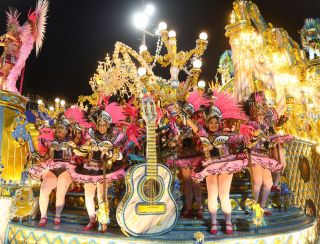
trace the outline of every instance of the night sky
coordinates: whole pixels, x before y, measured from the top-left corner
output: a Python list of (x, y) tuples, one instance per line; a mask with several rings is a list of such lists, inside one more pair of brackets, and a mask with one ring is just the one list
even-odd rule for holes
[[(38, 58), (35, 57), (35, 50), (27, 61), (25, 77), (24, 90), (42, 94), (53, 98), (57, 96), (63, 97), (69, 101), (76, 100), (78, 95), (85, 94), (92, 94), (88, 81), (95, 71), (98, 60), (102, 60), (107, 52), (112, 53), (115, 42), (120, 41), (125, 43), (137, 50), (140, 45), (141, 32), (133, 27), (132, 20), (133, 13), (141, 7), (141, 0), (93, 0), (87, 1), (81, 0), (51, 0), (45, 42)], [(219, 58), (223, 51), (229, 48), (228, 40), (225, 36), (225, 26), (228, 22), (232, 8), (232, 0), (155, 0), (150, 1), (156, 8), (156, 12), (152, 19), (149, 29), (154, 31), (159, 21), (165, 21), (168, 25), (168, 29), (174, 29), (177, 34), (179, 51), (193, 48), (200, 31), (206, 31), (209, 36), (209, 44), (203, 59), (203, 71), (201, 78), (208, 80), (214, 79)], [(300, 43), (298, 32), (301, 28), (306, 17), (320, 17), (320, 1), (312, 0), (295, 1), (291, 0), (255, 0), (265, 21), (273, 23), (274, 27), (282, 27), (286, 29), (291, 37)], [(25, 21), (29, 8), (35, 6), (37, 0), (0, 0), (0, 34), (5, 33), (5, 12), (10, 5), (22, 12), (20, 18), (21, 22)], [(156, 47), (156, 38), (147, 37), (147, 47), (153, 54)]]

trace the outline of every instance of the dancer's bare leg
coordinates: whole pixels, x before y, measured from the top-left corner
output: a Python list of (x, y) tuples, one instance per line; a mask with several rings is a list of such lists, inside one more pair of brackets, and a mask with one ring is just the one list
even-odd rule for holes
[(96, 184), (92, 183), (88, 183), (84, 184), (85, 199), (85, 203), (89, 217), (91, 223), (92, 221), (92, 223), (96, 222), (95, 208), (95, 204), (94, 200), (96, 189), (97, 188)]
[(263, 176), (262, 175), (262, 167), (258, 164), (254, 165), (256, 166), (252, 166), (252, 169), (250, 173), (252, 174), (253, 182), (253, 189), (254, 199), (257, 203), (258, 202), (262, 185)]
[(195, 197), (196, 203), (196, 208), (198, 209), (202, 209), (202, 193), (201, 184), (198, 182), (193, 181), (192, 184)]
[(47, 211), (49, 202), (49, 198), (50, 194), (55, 187), (56, 189), (57, 183), (57, 177), (50, 171), (47, 170), (43, 172), (42, 177), (42, 181), (40, 189), (39, 204), (41, 216), (40, 224), (44, 223), (46, 221), (45, 218), (47, 218)]
[(273, 182), (272, 179), (271, 171), (267, 169), (261, 168), (262, 176), (262, 185), (261, 192), (260, 205), (263, 209), (264, 208), (266, 207), (266, 203), (270, 193)]
[(70, 185), (72, 181), (70, 175), (68, 171), (66, 171), (64, 172), (58, 176), (57, 184), (56, 201), (56, 214), (55, 216), (59, 219), (65, 203), (65, 196)]
[(231, 214), (232, 210), (230, 199), (230, 191), (233, 174), (227, 175), (229, 174), (218, 175), (218, 185), (219, 197), (221, 204), (221, 208), (223, 212), (225, 217), (226, 227), (227, 231), (228, 229), (232, 230)]
[(186, 201), (185, 210), (187, 210), (187, 211), (192, 209), (193, 191), (192, 187), (191, 170), (190, 168), (186, 168), (181, 170), (183, 178), (184, 184), (184, 192)]
[[(218, 176), (214, 175), (209, 175), (206, 179), (207, 190), (208, 194), (208, 208), (211, 215), (211, 224), (216, 224), (217, 220), (217, 207), (218, 189)], [(216, 230), (217, 228), (217, 226), (213, 226), (212, 225), (211, 230)]]
[[(284, 169), (286, 165), (285, 152), (283, 145), (278, 145), (279, 149), (275, 148), (273, 148), (272, 152), (273, 158), (280, 162), (284, 167)], [(273, 186), (278, 186), (280, 181), (281, 175), (280, 171), (279, 173), (275, 173), (274, 181), (273, 182)]]

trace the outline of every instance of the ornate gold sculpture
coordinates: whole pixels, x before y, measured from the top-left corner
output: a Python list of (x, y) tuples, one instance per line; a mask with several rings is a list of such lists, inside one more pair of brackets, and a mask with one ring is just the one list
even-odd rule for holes
[[(96, 72), (89, 82), (94, 93), (93, 98), (85, 97), (79, 97), (79, 102), (83, 104), (85, 98), (92, 104), (96, 102), (100, 94), (104, 94), (108, 96), (117, 94), (122, 97), (134, 95), (137, 99), (144, 93), (148, 91), (159, 97), (163, 103), (171, 103), (176, 101), (185, 97), (190, 87), (196, 85), (201, 71), (201, 58), (207, 46), (206, 33), (201, 33), (196, 43), (196, 47), (189, 51), (177, 51), (177, 41), (175, 36), (175, 32), (162, 29), (159, 33), (158, 45), (156, 54), (153, 57), (144, 47), (140, 53), (138, 53), (128, 46), (119, 42), (116, 43), (114, 52), (112, 57), (106, 54), (105, 61), (99, 63)], [(170, 79), (165, 79), (154, 74), (153, 69), (157, 63), (164, 67), (170, 67)], [(187, 74), (187, 78), (185, 82), (179, 82), (179, 74), (182, 70)], [(160, 55), (161, 48), (164, 43), (168, 52), (164, 55)], [(192, 67), (187, 65), (190, 60)]]
[(24, 187), (19, 189), (15, 192), (10, 212), (12, 218), (13, 217), (17, 217), (22, 218), (27, 216), (31, 216), (33, 214), (35, 201), (32, 189), (31, 187)]
[(235, 71), (235, 94), (239, 101), (245, 100), (252, 91), (262, 89), (266, 91), (270, 91), (270, 97), (284, 110), (283, 87), (284, 83), (303, 82), (306, 76), (306, 59), (296, 42), (292, 40), (284, 29), (280, 28), (274, 28), (271, 23), (267, 25), (260, 13), (258, 7), (250, 1), (238, 0), (234, 2), (234, 8), (230, 24), (226, 26), (226, 36), (230, 38), (230, 42), (232, 49), (232, 55)]

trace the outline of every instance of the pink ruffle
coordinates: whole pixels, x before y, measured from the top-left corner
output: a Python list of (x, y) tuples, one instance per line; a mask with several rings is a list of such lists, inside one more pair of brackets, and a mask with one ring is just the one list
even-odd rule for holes
[(270, 139), (272, 143), (281, 144), (283, 144), (291, 141), (295, 138), (293, 136), (289, 135), (277, 135), (279, 134), (270, 136)]
[(212, 175), (232, 174), (236, 173), (243, 170), (247, 167), (248, 163), (248, 162), (241, 159), (236, 159), (236, 160), (220, 162), (212, 163), (205, 167), (201, 172), (195, 173), (192, 174), (192, 179), (196, 181), (201, 181), (207, 177), (207, 176)]
[(240, 154), (236, 155), (230, 155), (223, 157), (215, 158), (211, 158), (202, 162), (202, 166), (207, 166), (214, 163), (226, 162), (238, 160), (242, 160), (247, 156), (244, 154)]
[(47, 170), (52, 170), (61, 168), (65, 168), (69, 171), (68, 169), (73, 168), (73, 164), (69, 162), (65, 161), (58, 161), (48, 160), (44, 162), (33, 166), (29, 169), (28, 174), (29, 172), (30, 177), (37, 179), (41, 179), (43, 172)]
[[(282, 164), (276, 160), (271, 158), (267, 156), (257, 155), (251, 155), (252, 165), (254, 166), (258, 164), (262, 167), (269, 170), (273, 172), (280, 172), (283, 168)], [(248, 160), (246, 159), (245, 160), (248, 164)]]
[(195, 156), (197, 157), (187, 158), (179, 158), (175, 159), (175, 161), (172, 159), (168, 159), (166, 163), (167, 163), (168, 166), (175, 166), (179, 168), (194, 168), (200, 166), (203, 159), (203, 156)]
[[(73, 166), (70, 168), (68, 168), (68, 170), (73, 181), (79, 183), (95, 183), (100, 182), (98, 183), (103, 183), (103, 175), (90, 175), (80, 174), (75, 171), (76, 167), (75, 165), (71, 165)], [(121, 168), (109, 174), (106, 174), (106, 181), (108, 184), (114, 181), (120, 180), (120, 179), (124, 177), (126, 173), (124, 169), (122, 168)]]

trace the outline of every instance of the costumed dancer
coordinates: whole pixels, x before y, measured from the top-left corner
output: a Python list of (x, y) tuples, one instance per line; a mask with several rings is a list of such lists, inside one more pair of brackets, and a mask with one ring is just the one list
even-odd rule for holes
[(72, 168), (73, 160), (73, 156), (72, 152), (73, 148), (72, 143), (70, 144), (69, 136), (70, 132), (70, 123), (62, 114), (55, 122), (54, 132), (48, 128), (44, 128), (42, 132), (40, 130), (41, 136), (39, 137), (38, 152), (44, 159), (38, 164), (30, 168), (29, 175), (33, 178), (42, 180), (40, 190), (39, 203), (41, 215), (40, 221), (38, 225), (42, 227), (46, 225), (48, 220), (47, 213), (50, 193), (56, 188), (56, 212), (54, 220), (54, 224), (59, 225), (60, 223), (60, 215), (64, 206), (66, 193), (72, 181), (68, 169)]
[[(252, 167), (251, 172), (253, 180), (253, 188), (254, 200), (260, 204), (261, 208), (264, 208), (264, 212), (267, 216), (273, 214), (268, 210), (266, 208), (266, 203), (273, 184), (271, 172), (277, 173), (282, 171), (285, 165), (285, 160), (280, 162), (271, 157), (270, 149), (272, 148), (272, 144), (277, 145), (277, 142), (285, 142), (288, 138), (271, 134), (274, 134), (273, 128), (268, 120), (270, 116), (268, 118), (268, 109), (265, 97), (263, 91), (252, 93), (244, 105), (245, 112), (251, 118), (246, 124), (256, 129), (256, 136), (250, 141), (254, 141), (250, 149)], [(248, 162), (248, 159), (244, 160)]]
[[(94, 198), (96, 190), (98, 198), (99, 204), (105, 201), (102, 196), (107, 194), (108, 184), (115, 180), (118, 180), (125, 175), (124, 167), (121, 161), (122, 158), (121, 147), (124, 143), (125, 138), (125, 134), (117, 130), (115, 124), (125, 119), (123, 112), (121, 107), (115, 103), (109, 103), (104, 99), (105, 105), (100, 104), (101, 109), (104, 105), (104, 108), (97, 112), (98, 111), (93, 110), (94, 115), (90, 117), (95, 119), (96, 129), (90, 128), (89, 133), (90, 139), (81, 146), (79, 150), (75, 150), (76, 155), (88, 158), (83, 164), (77, 166), (72, 174), (72, 178), (75, 182), (84, 183), (85, 197), (85, 203), (90, 221), (82, 230), (88, 231), (97, 227), (98, 225), (96, 217), (95, 204)], [(105, 176), (106, 182), (106, 189), (103, 193), (103, 161), (107, 162), (107, 171)], [(109, 217), (108, 212), (106, 217)]]
[[(169, 119), (170, 131), (168, 136), (169, 140), (167, 145), (177, 152), (173, 154), (174, 159), (170, 158), (167, 161), (167, 165), (180, 168), (183, 177), (185, 200), (185, 209), (181, 216), (183, 218), (188, 218), (193, 217), (192, 207), (193, 195), (194, 193), (196, 204), (196, 212), (195, 216), (200, 219), (203, 217), (202, 202), (202, 192), (200, 182), (196, 182), (192, 180), (191, 176), (194, 169), (195, 168), (200, 166), (203, 159), (203, 155), (201, 151), (199, 138), (194, 133), (190, 127), (183, 123), (183, 121), (175, 115), (173, 105), (169, 105), (167, 109), (169, 113), (168, 117)], [(195, 118), (195, 113), (199, 112), (200, 106), (207, 106), (210, 104), (210, 100), (197, 91), (192, 91), (189, 95), (184, 104), (182, 104), (180, 109), (190, 117)]]
[(21, 93), (25, 63), (35, 44), (36, 48), (36, 54), (38, 55), (43, 43), (49, 2), (45, 0), (39, 0), (36, 7), (35, 11), (28, 13), (28, 20), (21, 27), (18, 20), (20, 13), (14, 9), (10, 9), (7, 13), (7, 33), (0, 37), (0, 45), (5, 47), (0, 59), (0, 88), (6, 90), (13, 92), (18, 93), (18, 89), (16, 87), (16, 82), (21, 75), (20, 90)]
[[(85, 117), (85, 113), (80, 108), (75, 105), (73, 105), (64, 112), (65, 116), (68, 120), (70, 123), (71, 128), (72, 132), (71, 136), (72, 144), (73, 148), (78, 148), (84, 144), (89, 138), (88, 137), (88, 130), (91, 126), (92, 125), (86, 121)], [(75, 182), (74, 181), (69, 189), (70, 192), (80, 192), (84, 189), (77, 183)], [(74, 155), (74, 161), (76, 165), (80, 164), (86, 161), (87, 159), (83, 157)]]
[(288, 121), (288, 117), (284, 115), (279, 116), (275, 109), (271, 107), (269, 107), (267, 112), (266, 115), (266, 122), (268, 123), (270, 130), (269, 128), (270, 134), (270, 142), (271, 142), (269, 146), (271, 149), (271, 153), (273, 158), (280, 162), (283, 167), (282, 172), (279, 172), (275, 173), (273, 183), (273, 187), (272, 185), (271, 191), (276, 192), (280, 192), (281, 190), (279, 186), (280, 179), (281, 177), (281, 173), (283, 173), (286, 167), (286, 163), (285, 154), (284, 144), (288, 143), (294, 139), (294, 137), (290, 135), (284, 135), (278, 132), (277, 134), (277, 132), (283, 125), (285, 123)]
[(208, 206), (211, 217), (211, 223), (210, 234), (217, 234), (217, 210), (218, 196), (221, 203), (221, 208), (225, 216), (226, 230), (226, 234), (233, 234), (233, 229), (231, 219), (231, 212), (232, 210), (229, 195), (233, 174), (242, 170), (248, 165), (244, 160), (245, 155), (243, 151), (247, 140), (243, 135), (223, 131), (222, 124), (224, 119), (246, 120), (247, 118), (235, 101), (229, 94), (214, 92), (214, 102), (207, 114), (204, 128), (195, 124), (192, 120), (188, 119), (187, 123), (200, 138), (203, 146), (203, 150), (205, 155), (205, 159), (202, 163), (203, 169), (199, 172), (194, 173), (192, 176), (195, 180), (200, 181), (206, 178), (208, 197)]

